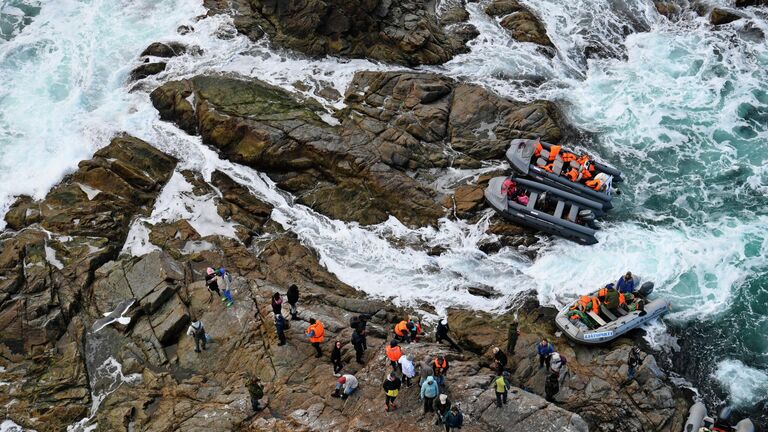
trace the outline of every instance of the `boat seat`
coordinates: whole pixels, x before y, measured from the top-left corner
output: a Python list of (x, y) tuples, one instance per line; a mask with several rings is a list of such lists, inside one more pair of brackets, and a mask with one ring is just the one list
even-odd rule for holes
[(614, 321), (617, 319), (608, 309), (605, 305), (601, 304), (600, 306), (600, 310), (610, 321)]
[(607, 323), (597, 314), (591, 311), (587, 313), (589, 314), (588, 315), (600, 325), (598, 326), (605, 326)]
[(569, 164), (571, 168), (579, 169), (581, 166), (578, 162), (574, 161), (571, 161)]
[(538, 158), (536, 161), (536, 165), (539, 167), (543, 167), (547, 165), (547, 161), (546, 160), (542, 158)]
[(571, 206), (568, 215), (568, 220), (575, 223), (576, 221), (576, 217), (578, 216), (579, 208), (576, 204), (571, 204)]
[(529, 197), (529, 201), (527, 206), (526, 207), (531, 210), (533, 210), (537, 201), (539, 196), (538, 192), (532, 191), (531, 190)]
[(565, 205), (565, 201), (558, 201), (555, 211), (553, 215), (556, 218), (560, 219), (562, 216), (564, 209)]
[(542, 151), (540, 153), (541, 158), (545, 160), (549, 158), (550, 153), (548, 150), (544, 149), (542, 149)]
[(627, 315), (628, 313), (623, 307), (619, 307), (617, 310), (618, 313), (623, 316)]
[(552, 171), (555, 175), (560, 175), (563, 169), (564, 161), (559, 157), (554, 161)]

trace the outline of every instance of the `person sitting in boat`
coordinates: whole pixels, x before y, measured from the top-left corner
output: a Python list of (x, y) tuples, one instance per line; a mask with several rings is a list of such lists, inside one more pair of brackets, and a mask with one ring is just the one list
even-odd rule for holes
[(616, 285), (617, 290), (621, 293), (633, 293), (635, 286), (635, 282), (630, 271), (628, 271), (624, 276), (620, 277)]
[(518, 187), (517, 183), (513, 180), (511, 178), (507, 178), (502, 184), (501, 193), (506, 195), (508, 199), (516, 202), (524, 206), (528, 206), (529, 199), (525, 191), (522, 187)]
[(591, 330), (588, 324), (589, 320), (586, 314), (579, 310), (572, 310), (568, 312), (568, 316), (569, 322), (581, 330), (586, 331)]
[(615, 315), (618, 314), (617, 309), (626, 305), (626, 300), (624, 295), (618, 292), (615, 288), (613, 284), (609, 284), (603, 289), (601, 289), (599, 295), (604, 291), (604, 299), (603, 303), (609, 311)]
[(584, 183), (586, 186), (596, 191), (601, 192), (605, 191), (607, 187), (608, 180), (610, 180), (610, 176), (605, 173), (599, 173), (593, 178), (595, 179), (588, 180)]

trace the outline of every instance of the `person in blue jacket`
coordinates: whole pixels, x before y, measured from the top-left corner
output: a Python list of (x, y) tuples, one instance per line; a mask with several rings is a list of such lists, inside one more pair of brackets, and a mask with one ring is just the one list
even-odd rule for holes
[(440, 394), (438, 384), (433, 376), (429, 376), (421, 386), (420, 397), (424, 402), (424, 415), (428, 412), (433, 412), (433, 402), (436, 397)]
[(443, 418), (443, 422), (445, 427), (446, 432), (450, 432), (452, 428), (453, 429), (460, 429), (463, 425), (463, 416), (462, 414), (455, 404), (445, 415)]
[(624, 276), (620, 277), (616, 285), (616, 289), (621, 293), (630, 293), (634, 292), (635, 282), (632, 276), (632, 273), (628, 271)]
[(555, 352), (555, 348), (553, 344), (546, 339), (542, 339), (538, 345), (537, 344), (537, 349), (539, 357), (540, 369), (546, 364), (548, 370), (550, 366), (550, 358), (551, 354)]

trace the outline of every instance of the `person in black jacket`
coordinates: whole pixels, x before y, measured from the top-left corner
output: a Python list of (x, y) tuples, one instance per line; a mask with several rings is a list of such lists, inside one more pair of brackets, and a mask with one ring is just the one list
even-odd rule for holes
[(364, 364), (363, 357), (364, 352), (366, 347), (365, 338), (361, 333), (359, 328), (356, 328), (352, 334), (351, 342), (355, 350), (356, 356), (356, 362), (359, 364)]
[(401, 381), (394, 372), (393, 372), (388, 375), (387, 379), (383, 382), (383, 388), (386, 395), (385, 404), (386, 402), (386, 411), (394, 410), (397, 408), (395, 402), (397, 396), (401, 388)]
[(447, 319), (447, 317), (439, 322), (437, 326), (435, 336), (436, 334), (436, 342), (441, 344), (441, 341), (445, 340), (455, 349), (461, 352), (462, 350), (456, 343), (454, 340), (447, 335), (450, 330)]
[(280, 294), (281, 293), (275, 292), (272, 298), (271, 305), (275, 316), (281, 314), (282, 310), (283, 299), (282, 298)]
[(298, 285), (293, 284), (289, 286), (286, 294), (288, 302), (290, 306), (290, 312), (292, 320), (298, 320), (297, 303), (299, 299), (299, 294)]
[(337, 340), (334, 345), (331, 355), (331, 361), (333, 365), (333, 370), (334, 376), (340, 376), (340, 372), (343, 366), (341, 356), (341, 346), (342, 346), (341, 342)]
[(641, 351), (637, 346), (633, 346), (630, 351), (628, 357), (628, 372), (627, 381), (631, 381), (635, 377), (636, 368), (640, 365), (642, 361), (640, 357)]
[(355, 329), (359, 330), (359, 332), (362, 338), (362, 344), (363, 350), (367, 350), (367, 322), (370, 320), (371, 316), (366, 314), (362, 314), (350, 317), (350, 326), (353, 330)]
[(279, 341), (278, 346), (286, 345), (286, 338), (284, 333), (286, 326), (286, 322), (284, 318), (281, 314), (275, 315), (275, 323), (276, 331)]
[(507, 356), (497, 347), (493, 347), (493, 352), (494, 360), (493, 367), (500, 375), (504, 371), (508, 360)]

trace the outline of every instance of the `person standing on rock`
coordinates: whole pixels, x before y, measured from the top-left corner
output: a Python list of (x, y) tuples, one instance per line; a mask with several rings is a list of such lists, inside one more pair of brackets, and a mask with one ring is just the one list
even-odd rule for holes
[(411, 317), (408, 324), (408, 328), (410, 333), (410, 340), (413, 342), (418, 342), (418, 338), (422, 333), (422, 327), (420, 321), (418, 317)]
[(297, 303), (299, 299), (299, 292), (297, 284), (291, 284), (288, 289), (286, 294), (287, 300), (290, 306), (291, 320), (297, 320), (298, 318)]
[(492, 351), (494, 360), (493, 365), (493, 369), (497, 371), (498, 373), (502, 373), (505, 369), (508, 359), (506, 355), (497, 347), (494, 347)]
[(519, 334), (518, 326), (518, 322), (515, 321), (509, 325), (508, 330), (508, 337), (506, 350), (509, 355), (514, 355), (515, 348)]
[(433, 372), (433, 376), (436, 378), (437, 382), (440, 386), (444, 386), (445, 379), (449, 366), (447, 359), (443, 356), (438, 356), (434, 361), (432, 365)]
[(411, 355), (403, 355), (398, 359), (403, 376), (403, 382), (409, 389), (412, 385), (412, 380), (415, 375), (415, 368), (412, 361), (414, 357)]
[(359, 328), (355, 328), (352, 334), (351, 342), (355, 350), (356, 358), (356, 362), (361, 365), (364, 364), (363, 357), (364, 352), (365, 348), (365, 338), (361, 333)]
[(454, 405), (443, 418), (443, 422), (445, 427), (445, 431), (449, 432), (453, 429), (460, 429), (463, 425), (463, 414), (459, 411), (458, 406)]
[(308, 337), (311, 344), (316, 351), (315, 358), (320, 358), (322, 355), (322, 351), (320, 345), (324, 340), (324, 327), (322, 323), (314, 318), (310, 318), (309, 322), (310, 324), (305, 332)]
[(640, 357), (641, 353), (640, 349), (636, 346), (634, 346), (629, 350), (628, 361), (628, 370), (627, 381), (633, 380), (635, 376), (636, 368), (640, 365), (642, 361)]
[(503, 404), (507, 404), (508, 391), (511, 386), (508, 379), (509, 373), (507, 372), (498, 372), (496, 377), (491, 384), (491, 387), (495, 389), (496, 403), (496, 407), (501, 408)]
[(206, 336), (205, 329), (202, 322), (198, 320), (194, 317), (190, 317), (192, 322), (188, 328), (187, 334), (193, 337), (195, 342), (195, 352), (200, 354), (201, 350), (201, 344), (204, 351), (206, 348)]
[(252, 408), (255, 413), (261, 410), (260, 404), (260, 400), (264, 395), (264, 389), (263, 385), (258, 377), (253, 376), (247, 386), (248, 391), (251, 399)]
[(421, 387), (420, 393), (420, 397), (424, 402), (424, 414), (433, 411), (433, 404), (434, 400), (440, 393), (438, 384), (434, 377), (431, 376), (426, 379), (424, 383)]
[(350, 327), (354, 330), (359, 330), (359, 333), (362, 337), (362, 345), (363, 351), (367, 349), (367, 322), (370, 320), (371, 316), (367, 314), (361, 314), (356, 316), (352, 316), (350, 319)]
[[(215, 292), (219, 298), (226, 299), (222, 295), (218, 286), (218, 277), (215, 271), (212, 267), (208, 267), (206, 270), (205, 282), (208, 289), (211, 293)], [(210, 303), (210, 297), (209, 300)]]
[(393, 372), (397, 372), (399, 364), (398, 361), (402, 355), (402, 351), (398, 344), (397, 340), (392, 340), (389, 346), (385, 348), (387, 358), (389, 359)]
[(223, 296), (222, 301), (226, 302), (228, 308), (234, 305), (234, 301), (233, 297), (231, 293), (231, 285), (232, 279), (231, 274), (229, 274), (223, 266), (217, 272), (223, 283), (224, 287), (223, 292)]
[(448, 342), (452, 348), (457, 349), (460, 353), (462, 350), (456, 343), (448, 334), (450, 328), (446, 317), (439, 322), (437, 326), (435, 335), (437, 343), (441, 343), (444, 340)]
[(545, 383), (545, 399), (549, 402), (555, 403), (554, 397), (559, 391), (559, 374), (553, 373), (548, 373)]
[(433, 408), (436, 414), (436, 418), (435, 425), (439, 425), (443, 423), (443, 418), (451, 408), (451, 402), (446, 394), (440, 394), (438, 398), (436, 398), (433, 404)]
[(282, 308), (283, 300), (279, 292), (275, 292), (273, 295), (271, 302), (272, 309), (275, 316), (282, 313)]
[(338, 378), (336, 385), (335, 392), (330, 396), (335, 397), (340, 397), (344, 400), (356, 390), (358, 386), (358, 381), (354, 375), (346, 374)]
[(553, 352), (555, 352), (555, 346), (551, 343), (545, 338), (541, 340), (537, 346), (537, 350), (539, 358), (540, 369), (546, 364), (548, 370), (550, 366), (550, 357)]
[(342, 345), (340, 341), (336, 340), (334, 344), (334, 347), (331, 354), (331, 361), (333, 365), (333, 370), (334, 376), (340, 376), (340, 372), (343, 367), (341, 356), (341, 349)]
[(394, 372), (391, 372), (385, 380), (383, 384), (383, 388), (385, 393), (385, 402), (386, 406), (385, 411), (389, 412), (394, 410), (397, 408), (395, 402), (401, 388), (401, 381)]
[(286, 321), (282, 315), (280, 314), (275, 316), (275, 325), (276, 331), (279, 341), (278, 346), (282, 346), (286, 344), (286, 337), (284, 332), (286, 328)]

